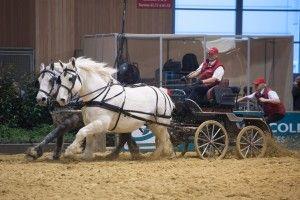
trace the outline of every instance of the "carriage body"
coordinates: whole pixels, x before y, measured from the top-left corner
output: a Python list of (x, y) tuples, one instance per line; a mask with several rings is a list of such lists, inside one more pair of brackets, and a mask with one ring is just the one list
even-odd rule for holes
[(189, 99), (188, 103), (184, 103), (186, 96), (185, 92), (181, 89), (171, 89), (171, 96), (177, 108), (173, 113), (173, 120), (169, 130), (172, 143), (176, 147), (182, 143), (184, 147), (182, 152), (183, 156), (188, 150), (189, 144), (193, 143), (195, 150), (201, 159), (210, 158), (223, 158), (225, 155), (229, 147), (236, 147), (237, 155), (242, 158), (255, 157), (263, 157), (266, 150), (266, 146), (267, 134), (271, 134), (270, 128), (262, 117), (257, 117), (237, 116), (234, 112), (235, 108), (237, 108), (236, 101), (239, 90), (235, 86), (233, 89), (234, 93), (226, 94), (228, 87), (222, 87), (215, 92), (218, 92), (219, 99), (214, 98), (206, 104), (200, 106), (195, 102)]

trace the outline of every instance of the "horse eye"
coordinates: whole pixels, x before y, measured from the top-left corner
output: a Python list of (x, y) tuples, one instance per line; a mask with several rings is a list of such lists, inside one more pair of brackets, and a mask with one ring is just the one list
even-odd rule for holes
[(72, 77), (68, 79), (70, 80), (68, 81), (72, 82), (74, 78)]
[(49, 82), (50, 84), (54, 84), (56, 79), (54, 78), (56, 77), (54, 77), (50, 79)]

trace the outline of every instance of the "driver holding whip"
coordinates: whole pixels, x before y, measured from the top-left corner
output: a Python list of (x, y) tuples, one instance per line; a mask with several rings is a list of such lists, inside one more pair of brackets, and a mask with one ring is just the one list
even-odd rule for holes
[(223, 65), (218, 58), (218, 54), (219, 52), (217, 48), (213, 47), (209, 49), (208, 53), (208, 57), (205, 62), (202, 63), (197, 70), (193, 71), (186, 76), (184, 76), (180, 79), (183, 81), (187, 81), (187, 79), (190, 79), (198, 77), (198, 78), (197, 82), (193, 84), (194, 85), (189, 88), (191, 92), (188, 98), (198, 103), (199, 104), (201, 104), (201, 100), (205, 97), (208, 90), (214, 86), (218, 85), (222, 79), (224, 74), (224, 67)]

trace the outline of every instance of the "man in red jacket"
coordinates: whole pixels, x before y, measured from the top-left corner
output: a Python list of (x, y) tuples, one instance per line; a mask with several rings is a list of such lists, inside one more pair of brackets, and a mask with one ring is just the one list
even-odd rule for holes
[(276, 92), (272, 90), (268, 87), (267, 86), (265, 79), (261, 77), (258, 77), (253, 83), (255, 87), (256, 92), (253, 93), (247, 96), (238, 99), (238, 102), (248, 99), (254, 99), (256, 98), (258, 102), (262, 107), (263, 108), (266, 119), (267, 124), (281, 120), (285, 115), (285, 108), (283, 104), (280, 100)]
[(194, 78), (198, 78), (197, 84), (196, 82), (191, 88), (191, 92), (188, 98), (193, 100), (197, 102), (197, 103), (201, 103), (205, 96), (208, 90), (214, 86), (219, 84), (223, 77), (224, 73), (224, 67), (223, 65), (218, 58), (218, 52), (219, 54), (218, 48), (214, 47), (208, 50), (208, 57), (205, 62), (204, 62), (200, 65), (198, 69), (192, 72), (186, 76), (181, 79), (185, 80)]

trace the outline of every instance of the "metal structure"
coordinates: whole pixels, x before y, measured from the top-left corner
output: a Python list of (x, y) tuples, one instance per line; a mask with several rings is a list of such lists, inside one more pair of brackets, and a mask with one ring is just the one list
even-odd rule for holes
[(14, 77), (18, 82), (21, 79), (23, 75), (28, 74), (28, 75), (34, 72), (34, 50), (31, 48), (0, 48), (0, 77), (3, 72), (11, 67), (13, 67), (16, 73)]
[[(258, 76), (264, 76), (271, 87), (277, 91), (285, 103), (287, 110), (291, 110), (292, 97), (290, 93), (290, 89), (292, 85), (292, 64), (293, 48), (292, 44), (293, 36), (261, 36), (229, 35), (224, 36), (214, 35), (187, 35), (165, 34), (130, 34), (126, 33), (122, 35), (128, 40), (128, 51), (131, 61), (139, 64), (142, 81), (149, 84), (159, 86), (166, 86), (166, 79), (163, 67), (166, 60), (172, 58), (180, 61), (182, 57), (185, 53), (192, 52), (196, 54), (199, 60), (204, 60), (206, 57), (206, 49), (215, 44), (221, 51), (220, 57), (226, 68), (225, 78), (231, 80), (230, 85), (241, 86), (246, 86), (248, 95), (249, 93), (252, 81)], [(106, 62), (114, 67), (115, 58), (117, 57), (118, 38), (119, 34), (115, 33), (105, 34), (87, 35), (82, 38), (82, 47), (85, 56), (90, 57), (101, 62)], [(156, 70), (158, 77), (155, 77)], [(250, 109), (248, 104), (247, 110)]]

